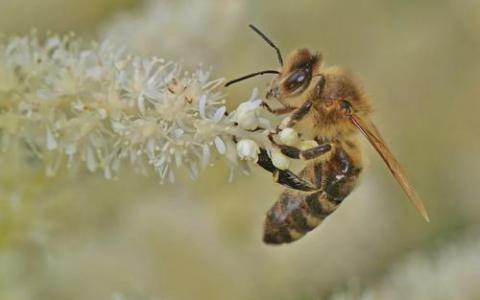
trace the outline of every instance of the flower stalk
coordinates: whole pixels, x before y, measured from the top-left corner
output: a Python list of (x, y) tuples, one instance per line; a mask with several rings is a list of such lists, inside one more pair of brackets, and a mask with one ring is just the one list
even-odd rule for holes
[[(184, 71), (180, 64), (154, 57), (145, 58), (132, 55), (108, 42), (86, 46), (78, 39), (72, 36), (52, 36), (42, 42), (34, 35), (26, 37), (16, 37), (0, 42), (0, 149), (6, 151), (16, 144), (24, 145), (30, 155), (44, 162), (47, 175), (53, 176), (63, 167), (74, 170), (84, 167), (91, 172), (101, 171), (107, 179), (115, 177), (123, 166), (128, 165), (141, 174), (156, 174), (162, 182), (175, 180), (177, 169), (186, 168), (191, 178), (197, 178), (200, 171), (210, 164), (215, 153), (222, 155), (232, 171), (248, 172), (247, 160), (254, 160), (258, 146), (271, 147), (265, 133), (272, 128), (255, 90), (250, 100), (242, 104), (230, 114), (226, 111), (224, 94), (220, 90), (223, 79), (211, 79), (211, 70), (198, 69), (191, 71)], [(235, 141), (248, 138), (250, 144), (238, 147)], [(259, 127), (265, 130), (251, 131)]]

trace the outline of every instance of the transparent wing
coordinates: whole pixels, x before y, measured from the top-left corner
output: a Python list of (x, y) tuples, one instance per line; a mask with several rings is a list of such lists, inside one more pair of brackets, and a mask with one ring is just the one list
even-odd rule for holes
[(408, 180), (400, 164), (396, 159), (383, 140), (374, 124), (370, 120), (365, 120), (359, 116), (355, 115), (351, 115), (350, 120), (368, 140), (382, 158), (395, 179), (396, 179), (414, 206), (426, 221), (429, 222), (429, 217), (422, 200)]

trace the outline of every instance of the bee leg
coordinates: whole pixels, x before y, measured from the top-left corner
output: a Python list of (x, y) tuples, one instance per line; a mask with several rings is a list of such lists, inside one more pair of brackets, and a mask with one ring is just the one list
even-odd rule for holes
[(287, 169), (285, 170), (281, 170), (277, 169), (273, 174), (274, 176), (275, 182), (280, 184), (286, 187), (297, 190), (307, 192), (311, 192), (320, 190), (320, 187), (315, 186), (310, 182), (300, 177), (291, 171)]
[(289, 170), (281, 170), (274, 166), (272, 162), (265, 149), (261, 148), (259, 153), (258, 158), (257, 164), (269, 172), (273, 174), (275, 182), (292, 189), (303, 191), (316, 191), (321, 188), (297, 175)]
[(360, 165), (353, 162), (351, 157), (347, 155), (343, 149), (337, 152), (325, 166), (326, 167), (324, 188), (327, 198), (333, 203), (340, 204), (346, 196), (348, 196), (353, 189), (357, 181), (362, 169)]
[(289, 113), (295, 110), (295, 108), (289, 107), (284, 107), (273, 109), (265, 102), (261, 102), (263, 103), (261, 105), (265, 108), (271, 113), (277, 115), (282, 115), (288, 113)]
[(317, 158), (331, 151), (333, 146), (329, 143), (325, 143), (308, 149), (302, 150), (298, 148), (290, 146), (284, 145), (277, 145), (282, 153), (289, 158), (305, 160), (309, 160)]
[(286, 122), (285, 128), (293, 127), (294, 126), (300, 121), (309, 113), (311, 109), (313, 104), (312, 101), (308, 100), (306, 102), (292, 113), (288, 118)]
[[(308, 100), (304, 102), (302, 106), (297, 109), (295, 109), (288, 107), (283, 108), (278, 111), (282, 110), (282, 112), (276, 114), (282, 114), (287, 113), (291, 111), (294, 111), (291, 115), (284, 119), (284, 120), (281, 125), (276, 127), (275, 133), (277, 133), (281, 131), (281, 130), (285, 128), (289, 128), (293, 127), (300, 121), (309, 113), (311, 109), (313, 104), (312, 101)], [(269, 138), (273, 141), (272, 137), (269, 134)], [(271, 111), (272, 111), (270, 108), (266, 108)], [(264, 104), (268, 107), (266, 103)]]
[(322, 155), (331, 151), (333, 147), (331, 143), (327, 143), (321, 144), (317, 146), (303, 150), (296, 147), (287, 145), (279, 144), (274, 140), (274, 133), (270, 133), (268, 137), (272, 144), (278, 148), (279, 148), (282, 153), (286, 156), (290, 158), (296, 159), (309, 160), (317, 158)]
[[(286, 125), (284, 128), (292, 127), (294, 126), (306, 116), (310, 111), (313, 105), (313, 102), (309, 99), (306, 101), (297, 109), (290, 115), (286, 121)], [(325, 80), (324, 76), (321, 76), (318, 82), (315, 87), (314, 92), (314, 94), (310, 96), (314, 99), (319, 98), (322, 93), (324, 89), (325, 84)]]

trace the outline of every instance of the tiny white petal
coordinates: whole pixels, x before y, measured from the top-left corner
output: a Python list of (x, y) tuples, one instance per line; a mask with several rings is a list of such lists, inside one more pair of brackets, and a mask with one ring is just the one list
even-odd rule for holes
[(150, 156), (154, 156), (155, 150), (155, 140), (153, 138), (149, 138), (146, 144), (147, 155), (148, 154)]
[(70, 143), (66, 145), (64, 150), (66, 155), (71, 156), (75, 154), (76, 152), (76, 145), (72, 143)]
[(107, 164), (104, 169), (104, 177), (109, 180), (112, 179), (112, 175), (111, 173), (110, 166)]
[(166, 158), (165, 156), (161, 156), (159, 159), (154, 162), (154, 166), (156, 167), (160, 167), (161, 166), (166, 162)]
[(86, 149), (86, 154), (85, 152), (86, 157), (86, 161), (87, 169), (92, 172), (94, 172), (96, 169), (96, 162), (94, 154), (92, 147), (88, 146)]
[(298, 142), (299, 138), (298, 133), (292, 128), (285, 128), (279, 132), (278, 137), (281, 143), (282, 143), (289, 146), (293, 146)]
[(162, 179), (166, 177), (164, 176), (166, 176), (169, 169), (168, 164), (164, 164), (166, 165), (163, 165), (163, 167), (159, 168), (159, 175)]
[(208, 79), (210, 75), (210, 72), (201, 70), (198, 70), (197, 72), (198, 78), (200, 82), (206, 82)]
[(137, 104), (139, 111), (143, 114), (145, 114), (145, 98), (143, 94), (140, 94), (137, 99)]
[(106, 110), (104, 109), (98, 109), (98, 113), (101, 119), (105, 119), (108, 115)]
[(198, 105), (200, 107), (198, 107), (200, 114), (204, 119), (205, 117), (206, 103), (207, 99), (206, 95), (201, 95), (198, 101), (199, 102)]
[(225, 114), (226, 110), (226, 108), (227, 107), (223, 106), (216, 110), (212, 119), (215, 123), (218, 123), (222, 118)]
[(48, 150), (52, 150), (56, 149), (58, 145), (56, 140), (53, 134), (50, 129), (51, 128), (47, 128), (46, 137), (46, 145)]
[(231, 168), (230, 169), (228, 181), (229, 183), (233, 182), (233, 180), (235, 176), (234, 168), (233, 167)]
[(202, 161), (201, 159), (202, 167), (204, 168), (208, 165), (210, 158), (210, 149), (208, 145), (206, 143), (204, 146), (203, 144), (202, 155)]
[(176, 128), (174, 131), (174, 136), (175, 138), (179, 138), (184, 134), (184, 130), (180, 128)]
[(125, 132), (126, 128), (127, 127), (122, 124), (123, 123), (117, 122), (112, 122), (112, 128), (115, 133), (121, 134)]
[(258, 95), (258, 88), (254, 88), (250, 97), (249, 101), (253, 101), (253, 100), (257, 99)]
[(198, 178), (199, 172), (198, 168), (195, 163), (190, 163), (189, 166), (189, 173), (191, 178), (194, 179)]
[(216, 136), (214, 139), (214, 142), (217, 149), (220, 154), (224, 154), (226, 151), (226, 146), (222, 139), (220, 137)]
[(259, 100), (256, 100), (249, 102), (246, 103), (248, 108), (253, 110), (254, 109), (259, 108), (263, 101), (261, 99), (257, 99)]

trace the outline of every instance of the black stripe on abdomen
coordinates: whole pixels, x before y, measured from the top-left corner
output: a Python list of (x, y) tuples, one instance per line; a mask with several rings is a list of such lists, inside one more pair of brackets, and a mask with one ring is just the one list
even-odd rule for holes
[(316, 193), (310, 194), (286, 190), (281, 194), (280, 198), (268, 212), (267, 215), (264, 228), (264, 235), (263, 239), (266, 244), (279, 244), (292, 242), (302, 237), (308, 232), (317, 227), (333, 210), (327, 212), (320, 202), (321, 193)]

